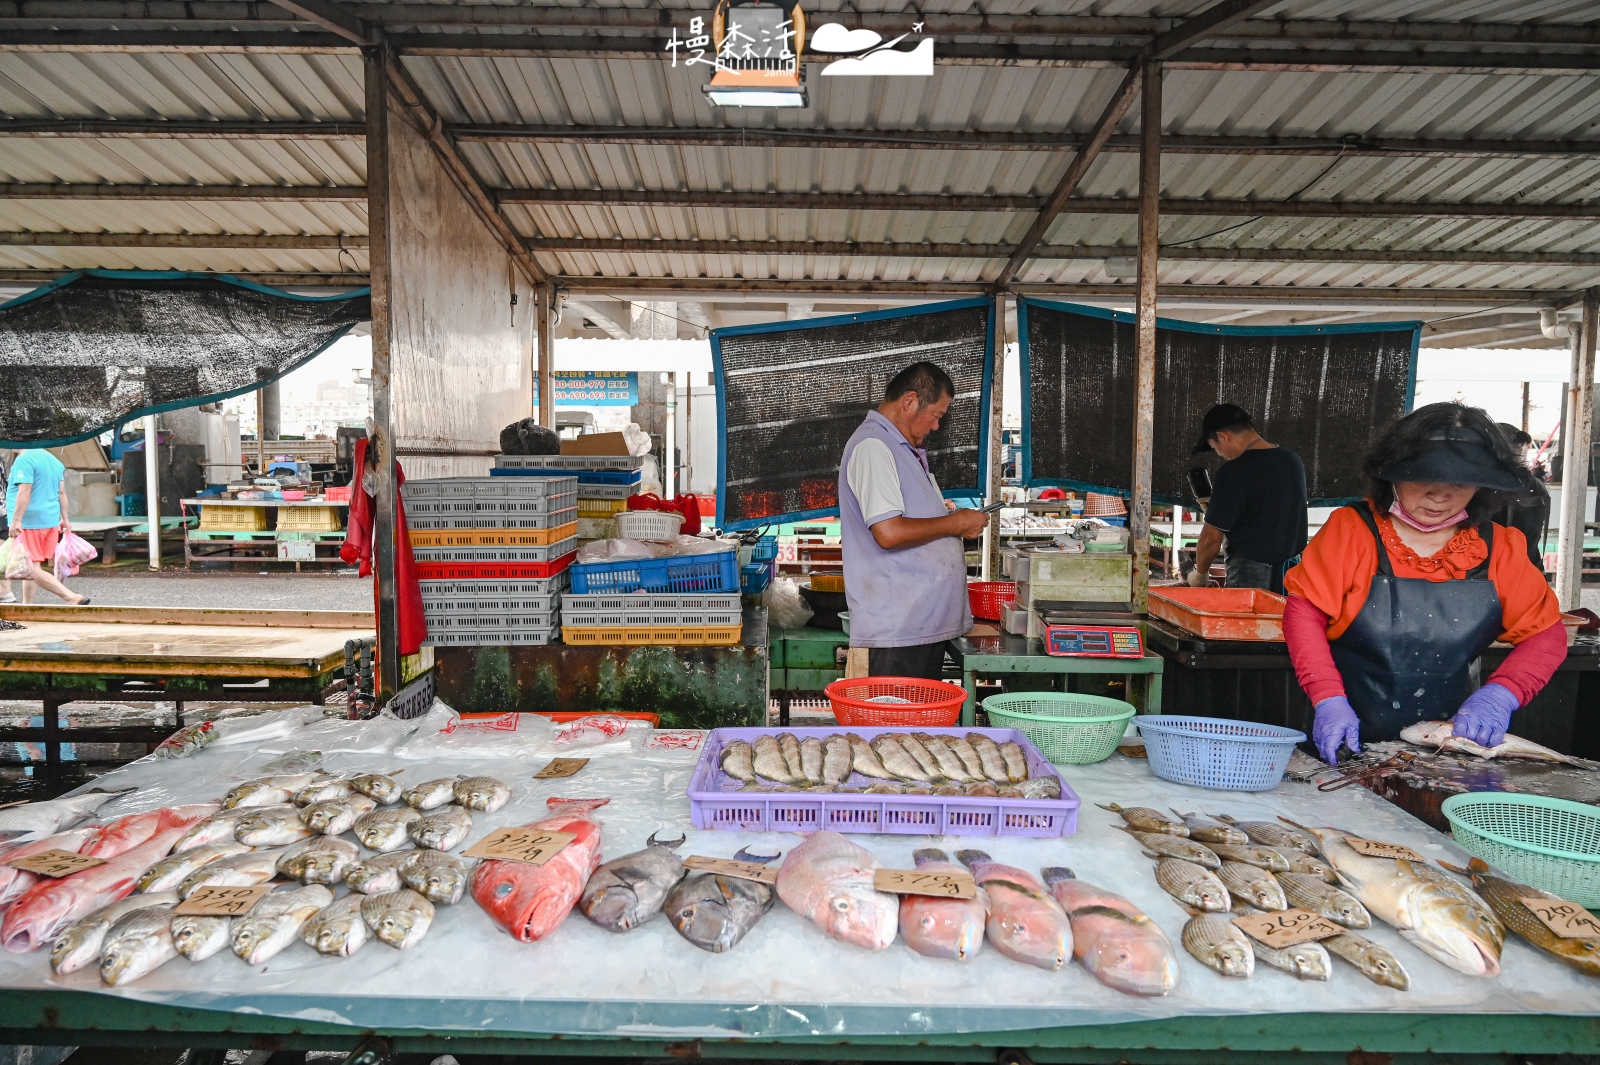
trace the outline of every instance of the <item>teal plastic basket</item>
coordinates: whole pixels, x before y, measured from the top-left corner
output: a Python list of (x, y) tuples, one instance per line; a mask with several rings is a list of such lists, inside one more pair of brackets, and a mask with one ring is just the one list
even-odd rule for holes
[(1590, 909), (1600, 909), (1600, 808), (1582, 803), (1523, 794), (1480, 792), (1453, 796), (1443, 803), (1442, 811), (1451, 824), (1453, 838), (1463, 848), (1524, 883), (1548, 891)]
[(1012, 727), (1024, 733), (1051, 763), (1080, 765), (1103, 761), (1115, 751), (1136, 708), (1122, 700), (1091, 695), (1043, 692), (1030, 692), (991, 696), (981, 701), (993, 727)]

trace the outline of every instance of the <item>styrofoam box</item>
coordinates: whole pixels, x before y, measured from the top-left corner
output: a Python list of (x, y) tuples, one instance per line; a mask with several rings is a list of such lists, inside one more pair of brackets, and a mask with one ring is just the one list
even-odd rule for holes
[(417, 562), (531, 562), (538, 563), (551, 562), (577, 550), (577, 537), (573, 536), (551, 545), (541, 546), (507, 547), (413, 547), (413, 555)]
[(419, 582), (424, 601), (446, 599), (470, 599), (512, 597), (526, 597), (558, 595), (569, 586), (568, 575), (565, 570), (553, 577), (527, 580), (444, 580)]
[(729, 612), (738, 613), (741, 608), (741, 596), (736, 593), (662, 593), (658, 594), (610, 594), (562, 595), (562, 610), (593, 612), (600, 611), (634, 611), (640, 609), (655, 611)]

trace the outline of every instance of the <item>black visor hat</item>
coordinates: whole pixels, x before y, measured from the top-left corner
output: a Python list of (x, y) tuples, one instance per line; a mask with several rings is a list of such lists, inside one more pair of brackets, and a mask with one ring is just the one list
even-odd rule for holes
[(1251, 416), (1240, 406), (1226, 403), (1213, 406), (1204, 416), (1201, 435), (1191, 453), (1196, 455), (1215, 450), (1210, 440), (1218, 431), (1238, 425), (1253, 426)]
[(1426, 440), (1422, 450), (1379, 471), (1377, 477), (1390, 482), (1444, 483), (1473, 486), (1511, 492), (1520, 491), (1524, 486), (1520, 477), (1496, 460), (1493, 452), (1479, 433), (1471, 429), (1457, 427), (1432, 433)]

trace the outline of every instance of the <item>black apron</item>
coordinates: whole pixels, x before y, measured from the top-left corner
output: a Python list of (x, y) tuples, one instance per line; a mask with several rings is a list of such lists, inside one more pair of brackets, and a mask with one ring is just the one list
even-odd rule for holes
[[(1502, 610), (1494, 583), (1487, 578), (1488, 558), (1460, 579), (1439, 582), (1394, 576), (1389, 557), (1366, 501), (1353, 506), (1373, 535), (1377, 545), (1378, 567), (1362, 610), (1342, 636), (1331, 644), (1334, 660), (1344, 682), (1347, 699), (1360, 718), (1362, 741), (1395, 740), (1403, 728), (1420, 721), (1450, 718), (1476, 686), (1476, 659), (1503, 631)], [(1485, 521), (1478, 530), (1493, 554), (1493, 524)]]

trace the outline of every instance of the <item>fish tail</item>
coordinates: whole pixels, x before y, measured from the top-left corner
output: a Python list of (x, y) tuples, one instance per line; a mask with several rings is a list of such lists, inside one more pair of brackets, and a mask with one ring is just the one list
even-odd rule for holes
[(1218, 820), (1228, 824), (1237, 824), (1238, 822), (1236, 818), (1231, 815), (1225, 814), (1219, 815), (1207, 815), (1213, 817)]
[(557, 813), (582, 814), (610, 803), (610, 798), (587, 799), (573, 798), (549, 797), (547, 801), (547, 807), (552, 814)]
[(781, 853), (770, 855), (751, 854), (747, 849), (741, 849), (733, 856), (734, 860), (764, 864), (774, 861), (781, 857)]
[(1482, 859), (1477, 857), (1472, 857), (1468, 863), (1468, 869), (1473, 872), (1482, 873), (1487, 873), (1491, 871), (1490, 865)]
[(920, 865), (928, 862), (948, 862), (949, 858), (945, 851), (935, 848), (925, 848), (914, 851), (913, 858), (916, 864)]
[(1042, 879), (1046, 885), (1053, 885), (1057, 883), (1076, 879), (1074, 872), (1069, 867), (1048, 867), (1041, 870)]
[(977, 850), (962, 850), (957, 852), (956, 857), (962, 864), (971, 869), (975, 863), (989, 863), (993, 861), (987, 853)]
[(1122, 809), (1117, 803), (1105, 804), (1095, 804), (1101, 809), (1116, 813), (1120, 813)]

